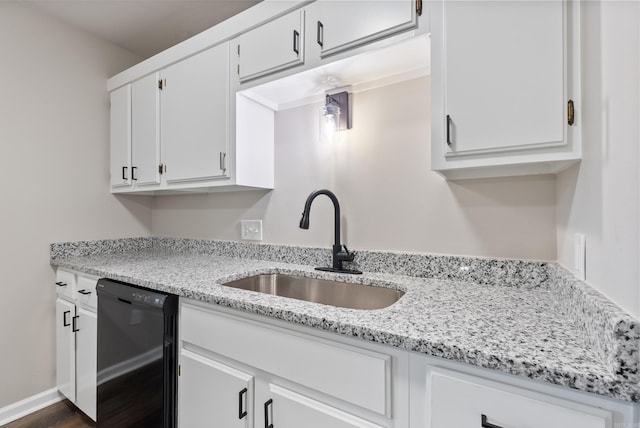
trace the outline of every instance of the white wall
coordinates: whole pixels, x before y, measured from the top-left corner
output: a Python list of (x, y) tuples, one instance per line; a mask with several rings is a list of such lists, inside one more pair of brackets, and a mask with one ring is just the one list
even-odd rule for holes
[(150, 235), (151, 201), (145, 198), (116, 198), (109, 194), (109, 146), (108, 101), (105, 79), (138, 61), (133, 55), (111, 45), (83, 34), (13, 2), (0, 2), (0, 50), (2, 57), (0, 72), (0, 191), (3, 200), (0, 209), (0, 263), (2, 274), (2, 298), (0, 302), (0, 339), (3, 343), (0, 358), (0, 407), (17, 401), (55, 386), (54, 274), (49, 262), (49, 246), (51, 242)]
[(636, 317), (640, 317), (639, 234), (639, 195), (640, 91), (640, 3), (633, 1), (606, 1), (602, 2), (583, 2), (583, 97), (582, 110), (584, 154), (581, 164), (559, 175), (557, 182), (558, 260), (567, 267), (573, 269), (573, 233), (586, 233), (587, 255), (586, 280), (593, 286)]
[(329, 146), (317, 143), (319, 103), (279, 112), (276, 117), (275, 190), (269, 193), (256, 191), (219, 194), (157, 197), (154, 202), (153, 233), (160, 236), (176, 236), (236, 240), (240, 237), (239, 220), (244, 219), (263, 219), (264, 242), (329, 247), (333, 240), (333, 211), (329, 199), (323, 196), (315, 200), (311, 213), (310, 230), (300, 230), (298, 225), (306, 197), (313, 189), (326, 188), (333, 190), (339, 198), (343, 216), (343, 241), (352, 249), (375, 249), (550, 260), (556, 260), (555, 211), (555, 178), (551, 176), (524, 177), (456, 182), (448, 182), (430, 170), (430, 79), (423, 78), (355, 94), (353, 98), (353, 130), (347, 131), (339, 145)]

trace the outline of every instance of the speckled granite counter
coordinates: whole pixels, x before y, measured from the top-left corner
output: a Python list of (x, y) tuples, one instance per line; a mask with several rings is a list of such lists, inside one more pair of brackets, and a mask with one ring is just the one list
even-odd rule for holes
[[(360, 276), (338, 275), (316, 271), (312, 266), (329, 264), (330, 252), (323, 249), (213, 241), (160, 238), (140, 238), (109, 241), (51, 244), (51, 264), (106, 277), (316, 328), (526, 377), (632, 402), (640, 402), (640, 379), (639, 370), (640, 324), (585, 284), (576, 280), (560, 267), (550, 263), (361, 251), (354, 264), (366, 273)], [(260, 273), (287, 273), (399, 288), (407, 293), (389, 308), (367, 311), (339, 308), (220, 286), (224, 282)]]

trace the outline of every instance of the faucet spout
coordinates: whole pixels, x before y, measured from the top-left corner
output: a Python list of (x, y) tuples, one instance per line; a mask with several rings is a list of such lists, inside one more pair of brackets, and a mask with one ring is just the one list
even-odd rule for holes
[(318, 270), (322, 270), (336, 272), (361, 274), (362, 272), (354, 270), (344, 269), (342, 265), (343, 261), (354, 261), (355, 254), (351, 253), (344, 247), (345, 251), (343, 251), (343, 246), (340, 241), (340, 207), (339, 202), (334, 193), (326, 189), (321, 189), (313, 192), (307, 197), (299, 225), (300, 229), (309, 229), (310, 214), (311, 206), (315, 198), (320, 195), (324, 195), (330, 198), (334, 207), (334, 242), (332, 250), (332, 268), (315, 268)]

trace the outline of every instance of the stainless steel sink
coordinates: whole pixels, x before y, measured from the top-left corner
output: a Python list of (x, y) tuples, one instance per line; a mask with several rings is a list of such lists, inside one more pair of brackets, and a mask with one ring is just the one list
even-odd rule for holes
[(295, 276), (283, 274), (262, 274), (224, 283), (225, 286), (281, 296), (301, 300), (352, 309), (380, 309), (391, 305), (404, 295), (403, 291), (382, 287)]

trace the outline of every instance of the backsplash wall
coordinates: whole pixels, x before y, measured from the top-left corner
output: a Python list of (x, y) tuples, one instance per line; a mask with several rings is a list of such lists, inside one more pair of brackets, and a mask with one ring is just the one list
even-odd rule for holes
[(555, 176), (536, 176), (449, 182), (430, 170), (430, 78), (421, 78), (353, 94), (353, 129), (342, 133), (340, 143), (334, 146), (318, 143), (318, 119), (320, 103), (278, 112), (276, 116), (275, 190), (155, 197), (151, 229), (154, 235), (229, 240), (240, 240), (240, 219), (263, 219), (263, 242), (310, 246), (330, 247), (333, 240), (333, 209), (329, 198), (320, 195), (313, 203), (309, 230), (300, 230), (298, 225), (306, 197), (314, 189), (327, 188), (335, 192), (341, 204), (343, 241), (350, 249), (395, 250), (448, 254), (545, 260), (556, 260)]

